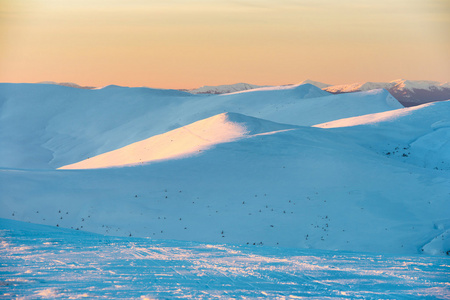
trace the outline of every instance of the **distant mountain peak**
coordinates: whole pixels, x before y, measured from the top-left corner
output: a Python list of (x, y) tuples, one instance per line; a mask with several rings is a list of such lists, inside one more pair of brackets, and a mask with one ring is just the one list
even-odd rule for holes
[(64, 86), (69, 87), (83, 89), (93, 89), (96, 87), (88, 86), (81, 86), (75, 83), (69, 82), (63, 82), (45, 81), (41, 81), (43, 82), (38, 82), (38, 84), (48, 84)]
[(236, 92), (240, 91), (253, 89), (258, 88), (265, 87), (267, 86), (256, 85), (245, 83), (238, 83), (234, 84), (227, 85), (211, 86), (203, 86), (199, 88), (195, 89), (189, 90), (190, 93), (195, 94), (222, 94)]
[(193, 89), (187, 91), (193, 94), (225, 94), (245, 91), (257, 89), (287, 89), (301, 85), (310, 84), (321, 89), (332, 86), (328, 84), (307, 79), (297, 84), (289, 84), (277, 86), (269, 85), (256, 85), (245, 83), (239, 83), (227, 85), (209, 86), (203, 86), (199, 88)]
[(299, 83), (300, 84), (311, 84), (319, 88), (323, 89), (332, 85), (328, 84), (307, 79), (308, 80), (305, 80)]
[(435, 81), (398, 79), (388, 82), (371, 82), (347, 84), (331, 86), (322, 89), (334, 94), (355, 92), (362, 91), (366, 91), (376, 89), (386, 89), (398, 100), (405, 106), (413, 106), (436, 101), (446, 100), (450, 99), (450, 83), (448, 82), (443, 83)]

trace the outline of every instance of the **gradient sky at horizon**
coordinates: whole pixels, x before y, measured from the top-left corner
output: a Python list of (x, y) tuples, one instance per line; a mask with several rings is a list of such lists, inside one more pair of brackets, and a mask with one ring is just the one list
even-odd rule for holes
[(434, 80), (444, 82), (450, 80), (450, 3), (445, 0), (362, 0), (358, 1), (340, 0), (167, 0), (163, 1), (145, 0), (82, 0), (72, 1), (50, 0), (0, 0), (0, 82), (38, 82), (42, 81), (73, 82), (83, 85), (102, 86), (110, 84), (167, 88), (193, 88), (203, 85), (215, 85), (242, 82), (257, 84), (287, 84), (309, 79), (334, 84), (370, 81), (388, 81), (400, 78), (415, 80)]

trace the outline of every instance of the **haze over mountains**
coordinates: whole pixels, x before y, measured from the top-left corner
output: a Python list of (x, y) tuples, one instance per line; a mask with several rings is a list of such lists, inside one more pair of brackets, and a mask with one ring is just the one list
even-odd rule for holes
[(387, 90), (381, 89), (349, 93), (331, 94), (311, 84), (261, 88), (219, 95), (209, 94), (197, 95), (181, 91), (111, 86), (92, 90), (45, 84), (0, 84), (0, 191), (0, 217), (11, 219), (112, 235), (224, 243), (409, 254), (423, 253), (445, 255), (450, 249), (449, 193), (450, 189), (450, 159), (449, 155), (450, 101), (442, 101), (405, 109)]

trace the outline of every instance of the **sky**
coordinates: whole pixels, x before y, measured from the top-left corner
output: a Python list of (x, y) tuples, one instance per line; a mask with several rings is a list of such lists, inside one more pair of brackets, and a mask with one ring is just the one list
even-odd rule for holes
[(128, 86), (144, 86), (160, 88), (194, 88), (205, 85), (216, 85), (243, 82), (265, 85), (297, 83), (307, 79), (333, 84), (373, 81), (389, 81), (397, 79), (450, 81), (450, 2), (443, 0), (237, 0), (80, 0), (73, 1), (54, 0), (0, 0), (0, 82), (38, 82), (42, 81), (73, 82), (81, 85), (102, 86), (113, 84)]

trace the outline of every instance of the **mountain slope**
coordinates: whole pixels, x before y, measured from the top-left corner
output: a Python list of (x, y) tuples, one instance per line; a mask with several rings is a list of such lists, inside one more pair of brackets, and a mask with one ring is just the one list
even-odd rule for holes
[(291, 87), (306, 84), (310, 84), (322, 89), (329, 87), (331, 85), (307, 79), (297, 84), (290, 84), (279, 86), (264, 86), (256, 85), (245, 83), (238, 83), (229, 85), (209, 86), (204, 86), (196, 89), (186, 90), (193, 94), (223, 94), (239, 92), (249, 90), (264, 88), (269, 88), (280, 89), (284, 87), (291, 88)]
[(96, 87), (88, 86), (81, 86), (75, 83), (69, 82), (61, 82), (45, 81), (41, 81), (43, 82), (39, 82), (39, 84), (47, 84), (58, 85), (63, 86), (76, 88), (83, 89), (93, 89)]
[(332, 86), (332, 85), (324, 83), (311, 80), (307, 79), (308, 80), (305, 80), (299, 83), (300, 84), (311, 84), (321, 89), (324, 89), (328, 87)]
[(14, 168), (56, 168), (81, 161), (88, 158), (123, 147), (148, 138), (224, 112), (234, 112), (275, 122), (308, 126), (342, 118), (395, 109), (402, 106), (385, 91), (375, 91), (337, 95), (331, 95), (309, 84), (265, 90), (259, 90), (223, 95), (195, 95), (173, 90), (161, 90), (145, 88), (128, 88), (112, 86), (94, 90), (75, 89), (56, 85), (28, 84), (0, 84), (0, 166)]
[(245, 83), (238, 83), (229, 85), (209, 86), (204, 86), (195, 89), (189, 90), (190, 93), (195, 94), (223, 94), (247, 90), (264, 87), (265, 86), (256, 85)]
[[(339, 132), (344, 132), (355, 137), (359, 137), (361, 142), (369, 146), (376, 151), (390, 158), (422, 167), (438, 170), (450, 170), (450, 101), (442, 101), (422, 105), (409, 108), (405, 108), (386, 112), (344, 119), (317, 125), (315, 127), (328, 128), (335, 128), (334, 131)], [(387, 136), (387, 140), (381, 140), (377, 138), (379, 135)]]
[[(260, 244), (276, 246), (389, 253), (415, 254), (436, 237), (444, 233), (450, 227), (448, 193), (450, 186), (449, 172), (424, 168), (394, 160), (371, 149), (359, 137), (329, 129), (303, 127), (292, 130), (260, 135), (221, 144), (199, 155), (179, 160), (169, 160), (137, 167), (88, 170), (4, 170), (0, 171), (1, 207), (0, 217), (114, 235), (129, 235), (155, 238), (243, 244)], [(430, 247), (425, 251), (441, 253), (450, 249)], [(377, 141), (396, 142), (389, 136), (379, 135)]]
[(119, 149), (73, 164), (59, 168), (62, 169), (85, 169), (115, 167), (120, 166), (141, 164), (164, 159), (172, 159), (185, 157), (197, 154), (210, 148), (217, 144), (224, 143), (248, 136), (289, 129), (296, 128), (296, 126), (279, 124), (234, 113), (223, 113), (174, 130), (142, 141), (137, 142)]
[(443, 83), (432, 81), (416, 81), (400, 79), (389, 82), (375, 82), (357, 83), (345, 85), (339, 85), (326, 87), (323, 89), (333, 94), (372, 90), (375, 89), (386, 89), (398, 100), (405, 106), (413, 106), (435, 101), (450, 100), (450, 83)]
[(205, 104), (202, 108), (208, 111), (212, 107), (214, 112), (219, 107), (225, 110), (261, 118), (280, 123), (307, 126), (314, 125), (326, 120), (334, 120), (352, 116), (385, 111), (404, 107), (386, 91), (381, 90), (339, 95), (331, 95), (310, 84), (299, 85), (280, 87), (271, 87), (263, 88), (223, 95), (212, 96), (211, 101)]

